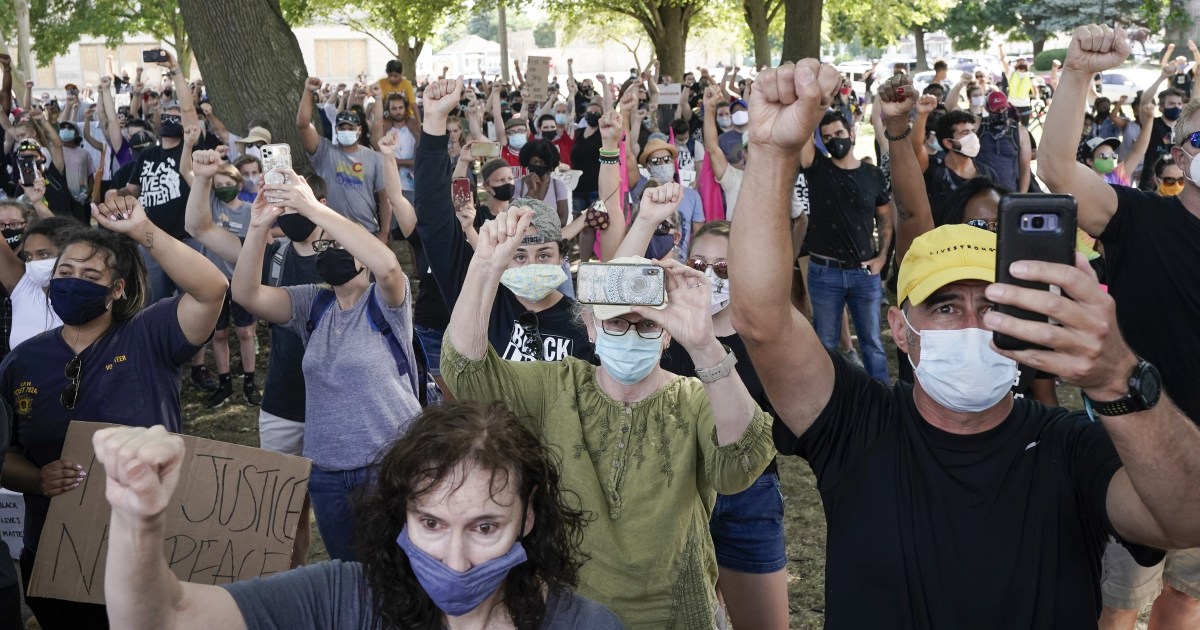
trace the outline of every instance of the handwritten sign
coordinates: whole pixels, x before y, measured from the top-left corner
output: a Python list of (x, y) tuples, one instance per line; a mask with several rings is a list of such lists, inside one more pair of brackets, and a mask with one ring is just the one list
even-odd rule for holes
[(545, 102), (549, 95), (548, 89), (550, 57), (543, 57), (532, 56), (527, 58), (527, 67), (524, 76), (526, 82), (527, 98), (531, 103), (541, 104)]
[[(4, 489), (0, 489), (0, 539), (8, 545), (9, 555), (13, 558), (18, 558), (23, 545), (24, 495)], [(2, 554), (0, 554), (0, 561), (3, 561)]]
[[(289, 568), (297, 527), (306, 495), (311, 462), (305, 459), (217, 441), (182, 435), (186, 448), (178, 486), (166, 511), (163, 553), (171, 569), (181, 581), (217, 585), (283, 572)], [(39, 544), (29, 595), (92, 603), (104, 603), (103, 585), (111, 509), (105, 497), (106, 475), (92, 448), (92, 436), (97, 430), (117, 425), (75, 421), (69, 426), (62, 458), (81, 463), (88, 474), (81, 487), (53, 498)]]
[(659, 95), (659, 103), (662, 105), (673, 105), (678, 102), (683, 88), (681, 83), (671, 83), (658, 85)]

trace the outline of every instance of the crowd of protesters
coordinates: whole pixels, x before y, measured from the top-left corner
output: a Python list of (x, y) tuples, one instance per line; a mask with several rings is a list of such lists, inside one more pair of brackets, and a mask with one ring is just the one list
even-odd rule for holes
[[(624, 80), (568, 75), (536, 102), (517, 65), (515, 84), (494, 77), (411, 80), (396, 60), (378, 82), (344, 85), (307, 78), (294, 120), (251, 119), (242, 135), (223, 124), (201, 81), (189, 83), (168, 53), (159, 91), (143, 80), (144, 69), (110, 70), (94, 89), (68, 85), (63, 102), (13, 85), (11, 59), (0, 54), (0, 233), (0, 356), (0, 483), (26, 498), (20, 572), (0, 561), (0, 627), (20, 627), (23, 600), (44, 628), (788, 628), (788, 555), (777, 456), (800, 456), (812, 468), (827, 520), (824, 623), (830, 628), (1128, 628), (1151, 603), (1150, 629), (1200, 627), (1200, 302), (1200, 99), (1190, 100), (1195, 66), (1166, 50), (1159, 77), (1132, 101), (1106, 97), (1093, 78), (1123, 64), (1131, 49), (1124, 31), (1091, 24), (1075, 30), (1065, 59), (1040, 78), (1025, 57), (950, 77), (945, 61), (921, 91), (903, 65), (868, 72), (866, 98), (833, 66), (809, 59), (751, 73), (662, 75), (655, 65)], [(260, 447), (313, 461), (307, 492), (330, 561), (307, 565), (310, 514), (305, 503), (290, 572), (215, 587), (178, 581), (162, 555), (164, 509), (180, 482), (183, 386), (201, 390), (205, 406), (256, 405)], [(68, 424), (76, 419), (115, 423), (92, 440), (111, 502), (104, 605), (25, 596), (51, 501), (85, 482), (85, 464), (61, 458)], [(1007, 194), (1068, 193), (1078, 202), (1074, 265), (1020, 260), (1005, 271), (1028, 285), (996, 284), (999, 208)], [(646, 270), (662, 281), (661, 301), (600, 300), (576, 278), (582, 263)], [(270, 352), (262, 388), (255, 375), (261, 322)], [(291, 124), (299, 140), (283, 166), (277, 138)], [(1085, 410), (1060, 407), (1060, 388), (1080, 390)], [(993, 334), (1025, 340), (1032, 349), (1000, 350)], [(678, 102), (660, 102), (660, 87), (680, 83)], [(856, 149), (864, 129), (875, 134), (873, 155)], [(401, 265), (400, 242), (412, 251), (412, 267)]]

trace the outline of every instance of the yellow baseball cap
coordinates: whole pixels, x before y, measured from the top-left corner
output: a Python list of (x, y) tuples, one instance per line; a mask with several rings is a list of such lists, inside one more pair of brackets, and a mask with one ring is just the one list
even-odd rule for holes
[(914, 240), (900, 265), (898, 281), (898, 301), (901, 305), (906, 298), (914, 305), (920, 304), (940, 288), (954, 282), (966, 280), (995, 281), (996, 234), (987, 230), (967, 225), (957, 224), (941, 226), (922, 235)]

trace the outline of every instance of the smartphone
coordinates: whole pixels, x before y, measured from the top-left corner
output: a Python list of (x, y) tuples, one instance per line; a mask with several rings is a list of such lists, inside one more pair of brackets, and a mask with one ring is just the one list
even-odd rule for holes
[(36, 156), (18, 156), (18, 166), (21, 186), (30, 187), (35, 185), (38, 174), (36, 160)]
[[(999, 208), (998, 240), (996, 254), (996, 282), (1061, 294), (1060, 287), (1013, 278), (1009, 271), (1011, 263), (1022, 260), (1033, 260), (1070, 265), (1074, 264), (1077, 207), (1073, 196), (1060, 194), (1008, 194), (1002, 198)], [(1004, 350), (1044, 349), (1044, 347), (1000, 333), (994, 333), (994, 344)], [(1001, 303), (996, 308), (998, 312), (1031, 321), (1055, 323), (1043, 315)]]
[[(292, 164), (289, 144), (266, 144), (261, 147), (260, 156), (262, 163), (264, 187), (268, 185), (287, 183), (287, 178), (280, 171), (291, 168)], [(280, 198), (267, 195), (266, 200), (270, 203), (277, 204), (283, 202)]]
[(614, 264), (584, 263), (579, 265), (577, 276), (577, 298), (579, 302), (587, 304), (632, 305), (659, 306), (665, 302), (665, 285), (663, 268), (655, 265), (637, 264)]
[(499, 156), (499, 146), (493, 142), (482, 142), (476, 141), (471, 146), (471, 157), (476, 158), (493, 158)]
[(452, 180), (452, 198), (455, 209), (463, 205), (471, 203), (473, 199), (471, 181), (467, 178), (456, 178)]
[(143, 63), (166, 63), (169, 59), (167, 52), (163, 49), (151, 49), (143, 51)]

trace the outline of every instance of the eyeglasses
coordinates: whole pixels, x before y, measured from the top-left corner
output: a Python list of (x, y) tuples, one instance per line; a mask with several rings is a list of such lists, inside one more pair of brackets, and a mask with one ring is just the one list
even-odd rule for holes
[(974, 219), (966, 222), (966, 225), (987, 230), (991, 232), (996, 232), (998, 228), (998, 223), (994, 221), (988, 221), (981, 219)]
[(65, 377), (70, 381), (60, 396), (60, 402), (66, 409), (70, 410), (74, 409), (78, 398), (81, 369), (81, 358), (76, 354), (66, 365), (64, 372)]
[(314, 241), (312, 247), (315, 252), (320, 253), (332, 248), (332, 249), (343, 250), (343, 246), (335, 240), (322, 239)]
[(621, 318), (614, 318), (602, 321), (602, 328), (606, 334), (617, 336), (622, 336), (626, 334), (632, 326), (635, 329), (638, 336), (644, 339), (656, 339), (661, 338), (664, 330), (658, 322), (644, 319), (636, 322), (634, 322)]
[(521, 327), (525, 334), (525, 339), (523, 349), (523, 354), (538, 358), (542, 358), (542, 351), (543, 347), (542, 338), (539, 331), (539, 323), (536, 314), (531, 311), (527, 311), (518, 316), (517, 323)]
[(1177, 145), (1182, 146), (1185, 140), (1189, 144), (1194, 148), (1200, 148), (1200, 130), (1183, 137)]
[(1163, 184), (1172, 185), (1177, 185), (1182, 184), (1186, 181), (1183, 177), (1178, 178), (1166, 177), (1162, 177), (1161, 180)]
[(648, 158), (648, 163), (651, 165), (663, 165), (672, 163), (672, 158), (669, 156), (664, 156), (660, 157)]
[(166, 123), (173, 123), (178, 124), (182, 122), (181, 116), (165, 114), (161, 116), (161, 122), (165, 124)]
[(1099, 154), (1095, 156), (1095, 159), (1114, 159), (1118, 156), (1115, 154)]
[(686, 261), (686, 265), (698, 271), (705, 272), (710, 266), (718, 278), (723, 279), (728, 279), (728, 261), (722, 260), (710, 263), (699, 257), (693, 257)]
[(24, 229), (27, 223), (23, 220), (16, 220), (18, 221), (6, 222), (0, 223), (0, 229)]

